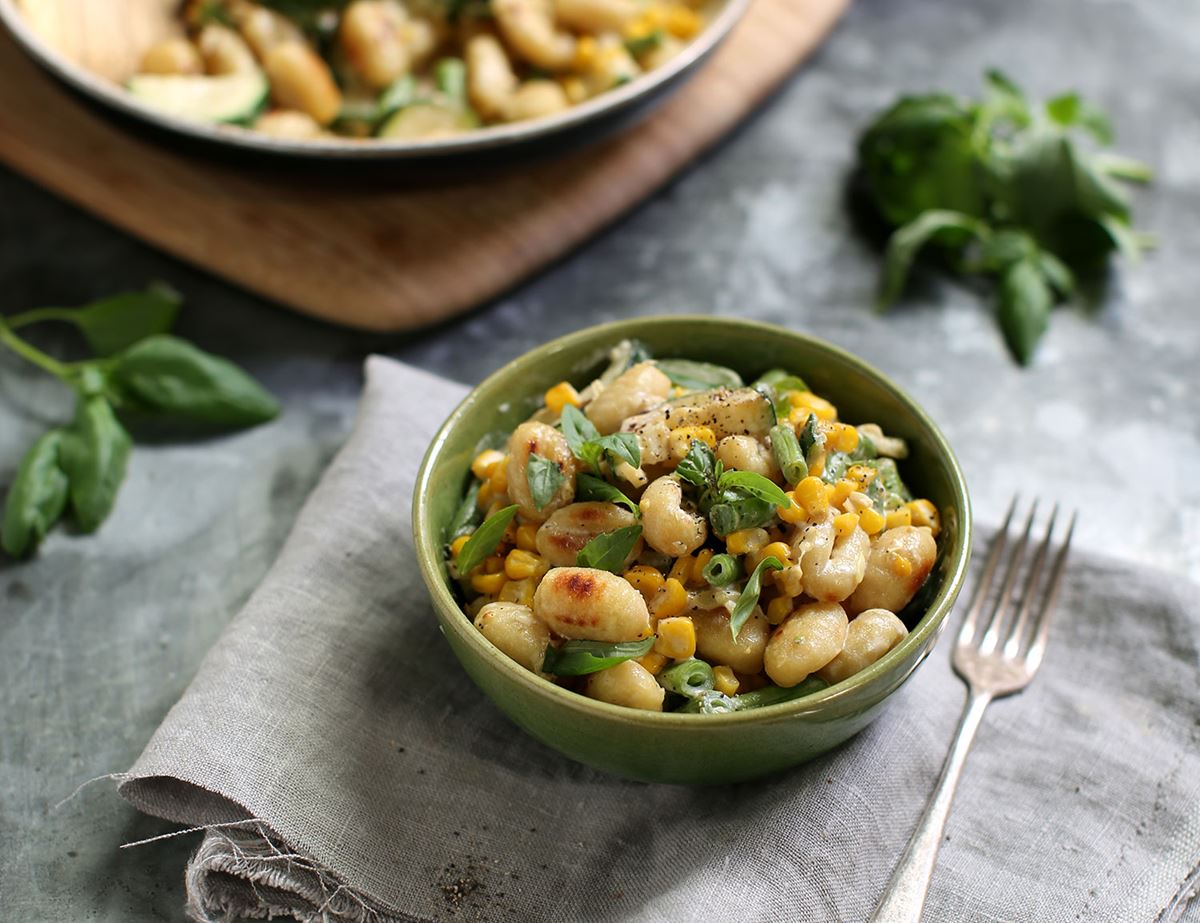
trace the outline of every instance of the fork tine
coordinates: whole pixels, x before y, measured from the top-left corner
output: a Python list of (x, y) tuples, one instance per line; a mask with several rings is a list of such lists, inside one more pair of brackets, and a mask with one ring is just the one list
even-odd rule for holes
[(1067, 531), (1055, 560), (1037, 617), (1035, 635), (1025, 658), (1027, 669), (1030, 674), (1037, 670), (1044, 656), (1050, 624), (1061, 585), (1061, 578), (1077, 519), (1077, 512), (1072, 512)]
[(994, 602), (979, 649), (983, 653), (994, 651), (998, 643), (1000, 628), (1011, 606), (1012, 594), (1024, 557), (1038, 505), (1036, 498), (1032, 504), (1021, 535), (1011, 554), (1000, 591)]
[(1014, 495), (1004, 521), (994, 539), (977, 584), (957, 640), (958, 645), (969, 645), (973, 641), (978, 619), (989, 591), (1006, 544), (1008, 532), (1016, 509), (1019, 497)]
[(1003, 651), (1005, 656), (1011, 658), (1016, 657), (1019, 651), (1032, 608), (1037, 587), (1048, 555), (1059, 507), (1057, 503), (1053, 507), (1046, 529), (1044, 539), (1040, 544), (1023, 589), (1021, 604), (1018, 613), (1011, 626)]

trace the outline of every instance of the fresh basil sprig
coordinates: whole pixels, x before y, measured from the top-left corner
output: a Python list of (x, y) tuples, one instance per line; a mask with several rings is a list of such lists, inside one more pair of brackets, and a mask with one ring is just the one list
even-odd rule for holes
[[(27, 453), (7, 494), (0, 544), (13, 557), (31, 553), (68, 508), (82, 532), (94, 532), (111, 512), (125, 474), (133, 440), (119, 415), (168, 423), (228, 427), (253, 426), (278, 415), (280, 405), (259, 384), (235, 366), (168, 334), (182, 304), (179, 294), (159, 283), (141, 292), (124, 293), (77, 308), (40, 308), (0, 319), (0, 344), (67, 384), (77, 395), (73, 421), (42, 436)], [(59, 361), (18, 336), (16, 330), (48, 320), (75, 325), (95, 357), (77, 362)]]
[(563, 409), (560, 420), (562, 431), (574, 456), (587, 464), (598, 475), (602, 474), (601, 463), (606, 457), (611, 467), (622, 461), (636, 469), (641, 465), (640, 443), (634, 433), (616, 433), (602, 436), (591, 421), (577, 408), (567, 404)]
[(1035, 107), (1009, 78), (994, 71), (986, 74), (983, 99), (971, 101), (940, 94), (902, 98), (867, 127), (859, 143), (859, 162), (872, 207), (895, 229), (889, 240), (881, 282), (880, 307), (885, 307), (900, 296), (918, 253), (935, 248), (955, 272), (995, 277), (997, 317), (1009, 349), (1021, 364), (1028, 363), (1047, 325), (1052, 307), (1075, 292), (1077, 275), (1099, 273), (1114, 250), (1136, 259), (1151, 241), (1131, 228), (1131, 202), (1122, 181), (1145, 183), (1152, 175), (1144, 165), (1079, 144), (1075, 137), (1082, 131), (1102, 146), (1112, 143), (1112, 130), (1105, 116), (1072, 92)]
[(559, 647), (547, 646), (541, 671), (558, 676), (577, 676), (591, 674), (617, 665), (625, 661), (643, 656), (651, 651), (656, 639), (654, 635), (641, 641), (612, 643), (582, 640), (569, 640)]
[(694, 440), (685, 456), (676, 467), (675, 472), (681, 479), (696, 489), (697, 504), (718, 536), (725, 536), (731, 532), (764, 525), (776, 516), (776, 508), (790, 506), (792, 502), (785, 492), (767, 478), (754, 472), (732, 470), (726, 471), (709, 446), (698, 440)]
[(456, 559), (456, 566), (460, 576), (465, 577), (486, 558), (493, 553), (500, 543), (507, 528), (519, 509), (517, 503), (503, 508), (488, 516), (472, 534), (460, 551)]
[(743, 380), (737, 372), (729, 368), (709, 363), (684, 359), (664, 359), (655, 361), (656, 366), (671, 380), (672, 384), (691, 390), (709, 390), (720, 387), (739, 388), (743, 386)]
[(783, 563), (774, 556), (768, 556), (759, 562), (747, 582), (735, 605), (730, 617), (730, 628), (732, 636), (735, 642), (741, 629), (750, 616), (760, 597), (764, 571), (768, 569), (776, 571), (784, 568)]
[(552, 501), (566, 480), (558, 464), (533, 452), (527, 458), (526, 477), (531, 497), (536, 509), (540, 511)]
[(599, 501), (610, 502), (625, 506), (636, 516), (640, 516), (640, 509), (637, 503), (615, 486), (600, 478), (586, 473), (581, 473), (577, 478), (576, 499), (582, 501)]
[(642, 525), (636, 524), (597, 535), (593, 538), (577, 553), (576, 566), (604, 570), (614, 573), (621, 573), (626, 561), (642, 534)]

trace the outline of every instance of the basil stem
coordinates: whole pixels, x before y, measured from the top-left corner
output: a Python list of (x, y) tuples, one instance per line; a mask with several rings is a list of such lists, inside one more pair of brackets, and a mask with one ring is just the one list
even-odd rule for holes
[(702, 569), (702, 576), (712, 586), (719, 587), (726, 586), (736, 581), (741, 576), (742, 570), (737, 558), (729, 553), (715, 554)]
[(772, 428), (770, 432), (771, 445), (776, 461), (788, 484), (794, 486), (808, 474), (808, 467), (802, 454), (794, 430), (789, 426), (781, 424)]
[(696, 658), (691, 658), (665, 669), (657, 675), (658, 682), (668, 691), (690, 698), (712, 689), (714, 682), (714, 676), (712, 668), (709, 664)]
[(459, 553), (456, 562), (458, 572), (461, 577), (465, 577), (497, 548), (507, 528), (519, 509), (518, 505), (514, 504), (500, 510), (488, 517), (472, 534)]
[(780, 560), (774, 556), (768, 556), (759, 562), (747, 582), (730, 616), (730, 628), (732, 637), (736, 641), (740, 630), (749, 618), (760, 597), (763, 574), (766, 569), (777, 570), (782, 570), (784, 566)]

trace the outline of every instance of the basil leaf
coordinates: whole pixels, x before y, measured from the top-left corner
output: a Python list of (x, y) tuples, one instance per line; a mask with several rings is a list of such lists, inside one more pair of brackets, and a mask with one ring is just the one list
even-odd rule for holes
[(594, 442), (613, 459), (625, 462), (635, 469), (641, 466), (640, 444), (636, 435), (632, 433), (616, 433), (601, 437)]
[(614, 573), (621, 573), (626, 562), (642, 534), (642, 525), (635, 524), (595, 536), (578, 553), (576, 562), (577, 566), (604, 570)]
[(808, 467), (812, 467), (825, 443), (825, 437), (819, 430), (816, 414), (810, 413), (802, 426), (797, 432), (798, 442)]
[(508, 526), (520, 508), (514, 504), (499, 510), (486, 518), (480, 526), (476, 529), (460, 551), (456, 561), (457, 570), (461, 577), (465, 577), (498, 547)]
[(635, 515), (640, 516), (640, 509), (637, 503), (613, 485), (602, 479), (582, 472), (577, 478), (576, 500), (583, 501), (606, 501), (626, 506)]
[(230, 362), (207, 353), (176, 337), (157, 335), (142, 340), (116, 356), (109, 375), (110, 386), (122, 405), (147, 413), (167, 415), (204, 424), (228, 426), (252, 426), (274, 418), (280, 411), (278, 402), (252, 378)]
[(1113, 143), (1114, 135), (1110, 121), (1102, 111), (1086, 102), (1077, 93), (1071, 92), (1050, 99), (1045, 104), (1046, 113), (1052, 121), (1064, 128), (1079, 127), (1089, 132), (1100, 144), (1107, 145)]
[(725, 586), (738, 580), (742, 574), (741, 565), (736, 557), (727, 553), (720, 553), (712, 556), (702, 570), (702, 576), (710, 586), (720, 587)]
[(755, 385), (763, 384), (768, 385), (778, 391), (794, 390), (803, 392), (811, 390), (803, 379), (780, 368), (776, 368), (764, 373), (756, 380)]
[(700, 695), (713, 689), (715, 680), (713, 668), (705, 661), (695, 658), (690, 658), (662, 670), (656, 677), (660, 685), (670, 692), (690, 698)]
[(1035, 348), (1047, 326), (1053, 301), (1053, 297), (1049, 286), (1035, 263), (1025, 260), (1013, 264), (1002, 276), (998, 296), (998, 314), (1001, 327), (1008, 345), (1021, 364), (1028, 364)]
[(173, 327), (182, 302), (181, 296), (165, 283), (154, 283), (143, 292), (129, 292), (102, 299), (72, 311), (63, 317), (77, 326), (92, 349), (101, 356), (113, 355), (147, 337), (165, 333)]
[(733, 532), (744, 529), (761, 527), (771, 522), (776, 516), (776, 506), (772, 503), (756, 497), (741, 494), (735, 491), (729, 491), (718, 495), (717, 502), (712, 503), (707, 512), (708, 519), (714, 533), (719, 537), (724, 537)]
[(692, 485), (703, 490), (715, 486), (717, 476), (716, 469), (716, 458), (711, 448), (705, 443), (699, 440), (693, 440), (686, 455), (676, 467), (675, 472), (680, 478)]
[(559, 647), (547, 646), (541, 670), (556, 676), (579, 676), (597, 672), (617, 665), (625, 661), (643, 656), (651, 651), (656, 639), (652, 636), (641, 641), (612, 643), (596, 641), (578, 640), (567, 641)]
[(567, 404), (563, 408), (560, 418), (560, 426), (572, 453), (575, 457), (587, 461), (580, 452), (585, 443), (597, 441), (600, 437), (599, 432), (583, 412), (573, 405)]
[(791, 507), (791, 500), (781, 488), (765, 476), (752, 471), (728, 470), (721, 474), (718, 481), (718, 489), (722, 491), (734, 489), (771, 504), (776, 507)]
[(8, 554), (14, 557), (20, 557), (35, 550), (50, 529), (60, 518), (68, 501), (69, 481), (61, 466), (60, 456), (63, 430), (54, 429), (45, 434), (34, 443), (21, 462), (14, 480), (7, 493), (0, 543)]
[(624, 44), (629, 54), (636, 57), (646, 53), (658, 47), (663, 41), (665, 34), (662, 29), (656, 29), (646, 35), (635, 38), (627, 39)]
[(80, 399), (72, 425), (64, 433), (61, 445), (61, 465), (70, 482), (70, 502), (76, 520), (83, 533), (96, 530), (110, 512), (123, 479), (132, 442), (130, 436), (118, 421), (111, 406), (104, 397), (95, 396)]
[(768, 556), (759, 562), (747, 582), (735, 605), (730, 617), (730, 628), (732, 636), (735, 642), (741, 629), (750, 616), (760, 597), (763, 574), (766, 569), (778, 571), (785, 567), (776, 556)]
[(656, 361), (657, 366), (675, 385), (692, 390), (708, 390), (720, 387), (736, 388), (744, 386), (740, 375), (731, 369), (714, 364), (684, 359), (665, 359)]
[(899, 298), (903, 290), (911, 268), (919, 252), (927, 243), (940, 242), (947, 246), (961, 247), (970, 238), (986, 238), (990, 230), (985, 223), (969, 215), (947, 210), (930, 210), (924, 212), (892, 233), (888, 241), (878, 303), (880, 308), (885, 308)]
[(448, 540), (452, 540), (462, 535), (471, 533), (479, 522), (482, 514), (478, 507), (477, 498), (482, 483), (476, 478), (469, 487), (452, 520), (450, 526)]
[(530, 492), (535, 508), (540, 511), (552, 501), (558, 493), (565, 480), (564, 476), (557, 463), (533, 453), (528, 456), (526, 476)]

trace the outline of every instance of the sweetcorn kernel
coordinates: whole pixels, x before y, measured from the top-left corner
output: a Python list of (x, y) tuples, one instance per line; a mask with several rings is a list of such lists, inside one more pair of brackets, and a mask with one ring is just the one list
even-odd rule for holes
[(505, 461), (505, 455), (497, 450), (491, 449), (482, 452), (475, 458), (471, 465), (471, 470), (474, 475), (481, 480), (487, 480), (491, 475), (496, 467)]
[(498, 597), (499, 601), (512, 602), (531, 607), (535, 590), (535, 582), (532, 577), (523, 579), (509, 580), (504, 584), (499, 593)]
[(840, 539), (848, 536), (859, 526), (859, 515), (854, 513), (844, 513), (833, 518), (833, 523), (836, 535)]
[(532, 577), (542, 569), (544, 563), (541, 556), (522, 549), (512, 549), (505, 558), (504, 565), (504, 572), (511, 580), (519, 580)]
[(835, 406), (828, 401), (811, 392), (790, 392), (791, 409), (789, 413), (789, 422), (802, 424), (810, 412), (816, 414), (818, 420), (832, 421), (837, 419), (837, 411)]
[(592, 36), (582, 36), (576, 42), (573, 66), (576, 71), (587, 72), (595, 62), (597, 54), (597, 42)]
[(768, 557), (773, 556), (780, 560), (785, 566), (790, 563), (791, 553), (791, 547), (782, 541), (776, 541), (768, 544), (758, 552), (758, 558), (760, 561)]
[(838, 424), (838, 429), (832, 441), (832, 447), (838, 451), (849, 453), (855, 451), (859, 445), (860, 439), (858, 431), (855, 427), (845, 424)]
[(701, 441), (710, 448), (715, 449), (717, 442), (714, 431), (710, 427), (702, 426), (687, 425), (671, 430), (669, 440), (669, 446), (673, 458), (680, 461), (687, 455), (693, 441)]
[(792, 501), (789, 506), (778, 508), (777, 514), (783, 522), (791, 524), (799, 524), (807, 521), (808, 516), (807, 512), (799, 502), (794, 491), (787, 494)]
[(886, 522), (888, 529), (912, 525), (913, 518), (911, 510), (907, 507), (903, 507), (888, 512)]
[(930, 528), (934, 537), (940, 533), (940, 514), (932, 502), (926, 499), (918, 499), (910, 502), (907, 506), (911, 513), (911, 524), (919, 527), (925, 526)]
[(560, 414), (566, 405), (578, 407), (582, 404), (581, 397), (574, 387), (567, 381), (562, 381), (545, 391), (544, 401), (548, 409), (555, 414)]
[(484, 559), (483, 564), (484, 573), (491, 574), (502, 573), (504, 569), (504, 558), (498, 554), (494, 554)]
[(714, 554), (712, 550), (706, 548), (697, 552), (688, 580), (692, 585), (703, 586), (706, 582), (703, 575), (703, 569), (709, 562)]
[[(507, 470), (507, 464), (499, 464), (493, 470), (487, 482), (495, 496), (505, 493), (508, 485)], [(504, 460), (507, 461), (507, 455)]]
[(650, 607), (652, 617), (656, 619), (665, 619), (680, 615), (687, 607), (688, 597), (687, 590), (676, 578), (668, 578), (661, 589), (657, 592)]
[(521, 524), (516, 530), (515, 537), (515, 543), (518, 548), (525, 551), (537, 551), (536, 536), (539, 526), (532, 523)]
[(568, 77), (562, 78), (560, 82), (569, 102), (573, 104), (578, 104), (586, 100), (588, 94), (586, 86), (582, 80), (577, 77)]
[(831, 506), (840, 507), (854, 491), (858, 489), (855, 482), (845, 479), (841, 479), (834, 485), (829, 499)]
[(655, 568), (647, 565), (635, 565), (624, 573), (624, 579), (640, 592), (644, 598), (648, 601), (665, 585), (665, 579), (661, 572)]
[(799, 482), (794, 491), (795, 498), (805, 510), (810, 518), (816, 518), (823, 517), (829, 508), (829, 499), (825, 489), (826, 485), (819, 477), (810, 475)]
[(506, 578), (503, 573), (497, 572), (477, 575), (471, 578), (471, 583), (472, 587), (477, 593), (489, 595), (495, 595), (501, 590), (505, 583)]
[(766, 530), (761, 528), (754, 528), (735, 531), (726, 536), (726, 546), (729, 553), (737, 555), (756, 552), (765, 547), (769, 540)]
[(769, 623), (773, 625), (780, 625), (790, 614), (794, 607), (792, 598), (785, 596), (781, 596), (773, 599), (767, 604), (766, 615)]
[(671, 6), (667, 11), (665, 19), (665, 27), (670, 33), (678, 38), (687, 39), (694, 37), (700, 29), (702, 24), (700, 18), (696, 12), (682, 5), (677, 4)]
[(888, 520), (873, 508), (868, 507), (860, 512), (859, 524), (868, 535), (874, 535), (880, 532), (884, 527)]
[(687, 617), (667, 617), (659, 620), (656, 628), (657, 638), (653, 650), (665, 656), (677, 660), (693, 657), (696, 649), (696, 635), (692, 620)]
[(668, 578), (676, 580), (685, 585), (691, 575), (694, 563), (694, 559), (690, 556), (683, 556), (675, 560), (672, 565), (668, 574)]
[(486, 510), (492, 502), (495, 496), (495, 492), (491, 485), (490, 481), (485, 481), (481, 486), (478, 492), (476, 501), (478, 509)]
[(452, 556), (457, 557), (467, 542), (470, 538), (470, 534), (466, 535), (462, 535), (454, 539), (449, 545)]
[(667, 663), (669, 658), (653, 650), (635, 660), (654, 676), (660, 673)]
[(868, 465), (853, 465), (846, 472), (846, 479), (852, 482), (856, 485), (856, 489), (862, 490), (877, 476), (877, 469)]
[(719, 692), (731, 696), (736, 694), (740, 685), (739, 681), (734, 672), (729, 666), (723, 665), (713, 668), (714, 684), (714, 689)]
[(899, 577), (908, 577), (912, 572), (913, 566), (910, 560), (905, 556), (898, 554), (893, 554), (890, 562), (892, 573)]

